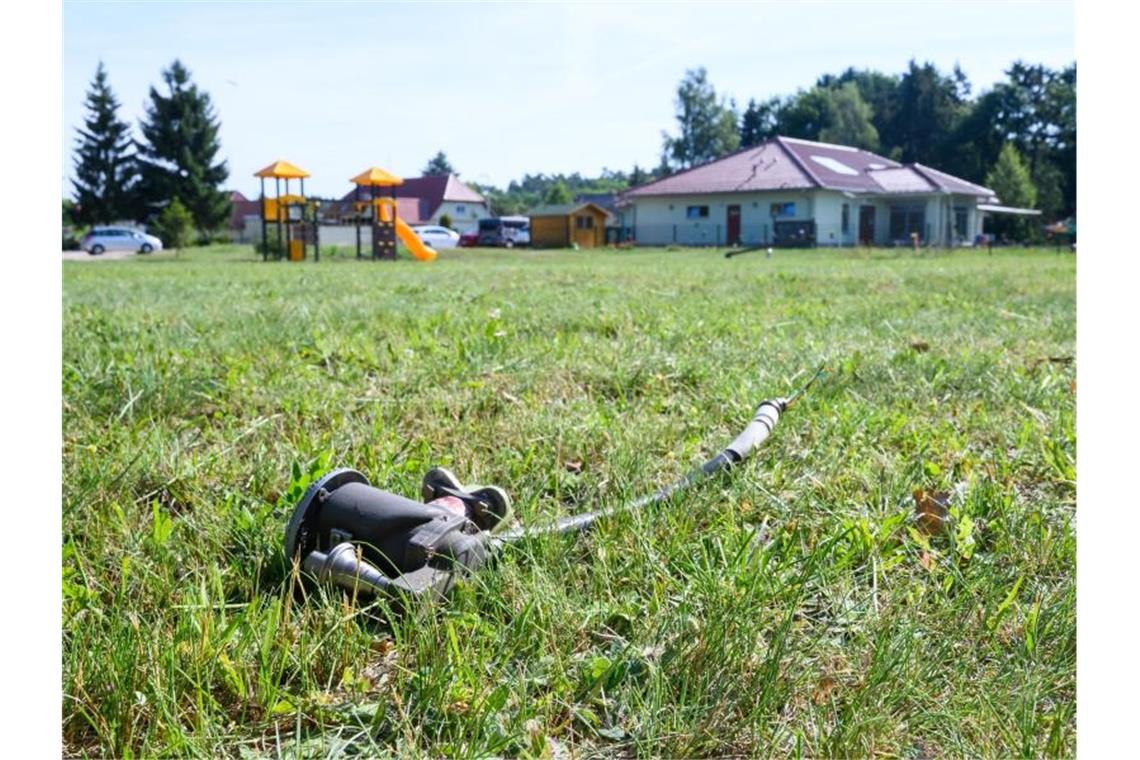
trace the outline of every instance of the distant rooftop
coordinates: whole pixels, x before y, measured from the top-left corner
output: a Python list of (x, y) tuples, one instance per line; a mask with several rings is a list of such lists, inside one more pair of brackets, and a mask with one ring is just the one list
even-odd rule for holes
[(685, 194), (820, 189), (875, 194), (948, 192), (990, 198), (995, 194), (989, 189), (917, 163), (906, 165), (864, 150), (840, 145), (777, 136), (760, 144), (627, 191), (622, 198)]

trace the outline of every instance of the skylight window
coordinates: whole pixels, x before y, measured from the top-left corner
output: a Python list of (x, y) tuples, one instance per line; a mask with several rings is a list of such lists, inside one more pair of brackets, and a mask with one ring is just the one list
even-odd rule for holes
[(827, 168), (835, 173), (852, 176), (856, 176), (860, 173), (851, 167), (836, 159), (828, 156), (810, 155), (811, 160)]

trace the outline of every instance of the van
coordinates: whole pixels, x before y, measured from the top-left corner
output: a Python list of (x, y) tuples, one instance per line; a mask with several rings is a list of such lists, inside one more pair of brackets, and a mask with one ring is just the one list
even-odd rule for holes
[(479, 220), (478, 244), (482, 246), (500, 246), (510, 248), (516, 246), (526, 246), (530, 244), (530, 221), (528, 217), (522, 216), (506, 216)]

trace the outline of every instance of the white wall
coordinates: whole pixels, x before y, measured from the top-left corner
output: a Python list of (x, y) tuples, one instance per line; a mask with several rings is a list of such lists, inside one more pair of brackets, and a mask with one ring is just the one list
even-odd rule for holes
[[(788, 221), (811, 219), (814, 215), (815, 193), (789, 191), (760, 193), (682, 195), (632, 199), (633, 209), (623, 209), (625, 224), (636, 227), (636, 242), (646, 245), (667, 245), (675, 242), (680, 245), (725, 245), (727, 233), (727, 206), (739, 204), (741, 211), (741, 243), (747, 246), (772, 240), (772, 220), (770, 209), (771, 203), (796, 203), (795, 215), (781, 218)], [(709, 216), (699, 220), (686, 218), (687, 206), (709, 206)]]
[(440, 224), (440, 219), (444, 213), (448, 214), (451, 218), (454, 229), (461, 233), (476, 231), (478, 227), (478, 221), (491, 216), (485, 203), (460, 202), (444, 201), (432, 216), (429, 222), (436, 225)]
[[(737, 203), (741, 208), (741, 241), (745, 246), (771, 241), (773, 233), (770, 206), (774, 203), (796, 203), (796, 213), (786, 220), (815, 219), (818, 246), (853, 246), (859, 244), (859, 220), (861, 206), (875, 207), (874, 245), (891, 245), (890, 228), (890, 207), (899, 204), (921, 204), (925, 206), (924, 244), (944, 245), (957, 243), (946, 236), (947, 224), (953, 230), (954, 208), (961, 205), (967, 208), (967, 237), (961, 244), (971, 245), (975, 234), (981, 230), (981, 216), (976, 209), (976, 199), (970, 196), (946, 195), (883, 197), (856, 195), (848, 197), (837, 190), (724, 194), (698, 194), (633, 199), (631, 206), (620, 209), (619, 222), (635, 229), (637, 243), (645, 245), (725, 245), (727, 233), (726, 207)], [(699, 220), (686, 219), (686, 207), (701, 205), (709, 206), (709, 216)], [(848, 204), (849, 221), (846, 233), (842, 228), (842, 206)]]

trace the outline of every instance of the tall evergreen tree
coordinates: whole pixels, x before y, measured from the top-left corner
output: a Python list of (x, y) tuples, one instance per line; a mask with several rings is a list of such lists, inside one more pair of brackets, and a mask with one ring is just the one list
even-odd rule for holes
[(74, 192), (75, 206), (72, 213), (76, 222), (83, 224), (107, 223), (132, 217), (131, 192), (136, 176), (129, 133), (129, 125), (118, 119), (117, 111), (120, 105), (109, 86), (104, 65), (100, 62), (85, 101), (88, 112), (83, 128), (79, 129), (75, 157), (75, 177), (72, 181)]
[(220, 149), (218, 134), (220, 126), (210, 96), (190, 81), (190, 72), (176, 59), (162, 75), (168, 91), (164, 94), (151, 87), (150, 100), (141, 129), (144, 140), (138, 147), (141, 179), (140, 190), (144, 216), (149, 219), (176, 197), (187, 208), (200, 234), (219, 229), (229, 217), (231, 210), (227, 194), (219, 188), (228, 177), (227, 162), (216, 160)]
[(453, 166), (450, 163), (445, 153), (441, 150), (428, 162), (423, 171), (424, 176), (433, 175), (447, 175), (456, 173)]
[(937, 166), (944, 163), (943, 159), (953, 148), (949, 140), (966, 110), (960, 95), (961, 83), (940, 73), (931, 62), (919, 67), (913, 59), (899, 82), (898, 105), (890, 132), (904, 162), (921, 162)]
[(704, 67), (688, 71), (677, 89), (676, 114), (680, 134), (675, 138), (667, 134), (663, 135), (663, 163), (670, 162), (679, 167), (684, 168), (715, 159), (735, 150), (739, 145), (740, 140), (735, 109), (731, 103), (718, 96), (708, 78)]

